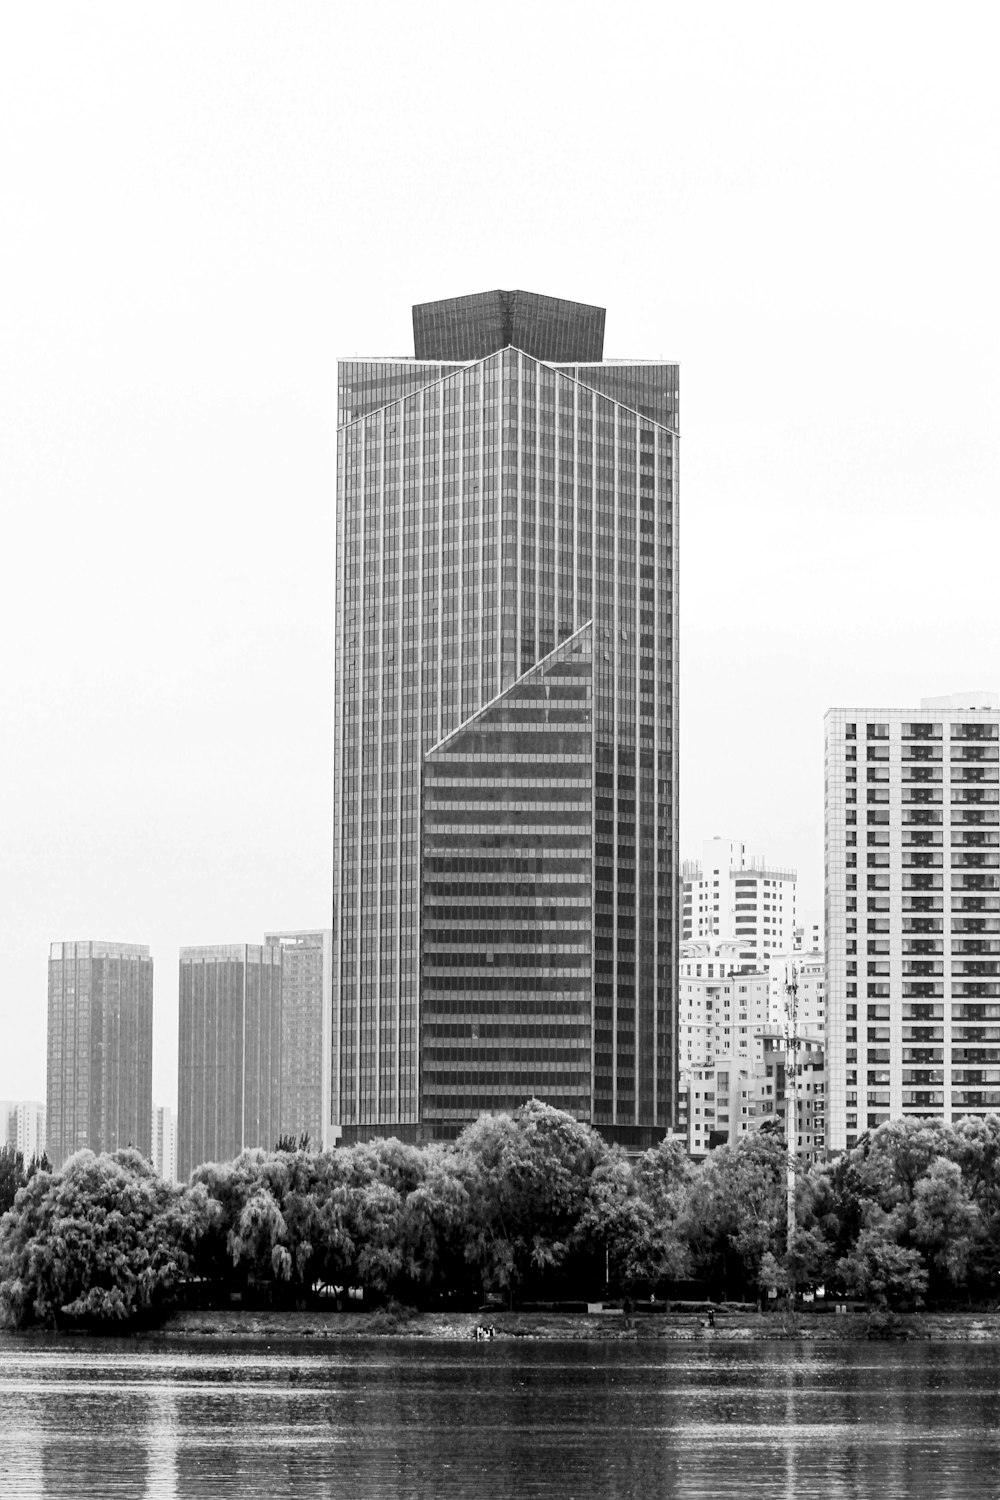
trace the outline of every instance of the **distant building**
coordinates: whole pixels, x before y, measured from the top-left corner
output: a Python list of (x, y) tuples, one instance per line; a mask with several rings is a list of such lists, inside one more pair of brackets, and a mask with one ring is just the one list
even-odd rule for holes
[(280, 1115), (282, 1132), (297, 1138), (307, 1134), (316, 1149), (332, 1143), (333, 1135), (330, 1113), (332, 1041), (332, 931), (327, 929), (267, 934), (265, 944), (280, 947), (282, 958), (281, 997), (281, 1062)]
[(160, 1176), (169, 1183), (177, 1181), (176, 1160), (176, 1122), (173, 1108), (154, 1104), (152, 1108), (152, 1144), (151, 1157), (154, 1167)]
[(976, 693), (923, 699), (919, 709), (834, 708), (825, 719), (826, 954), (828, 975), (829, 1147), (850, 1149), (866, 1131), (898, 1117), (944, 1122), (1000, 1112), (1000, 754), (1000, 701), (995, 694)]
[(22, 1153), (26, 1164), (34, 1157), (41, 1157), (46, 1148), (46, 1106), (38, 1101), (11, 1101), (0, 1101), (0, 1145), (6, 1144)]
[(684, 861), (682, 868), (682, 941), (736, 942), (740, 945), (737, 966), (750, 970), (762, 965), (775, 954), (792, 951), (796, 926), (796, 871), (769, 867), (761, 860), (747, 857), (743, 843), (714, 837), (704, 843), (702, 861)]
[(58, 1169), (69, 1156), (86, 1147), (100, 1153), (132, 1145), (148, 1158), (150, 1149), (152, 1058), (153, 963), (147, 946), (91, 941), (52, 943), (48, 966), (47, 1101), (46, 1110), (47, 1147), (52, 1166)]
[(177, 1166), (182, 1181), (202, 1162), (230, 1160), (247, 1147), (273, 1149), (281, 1137), (308, 1135), (316, 1148), (332, 1142), (334, 1133), (329, 1122), (331, 933), (328, 929), (269, 935), (264, 943), (183, 948), (180, 953)]

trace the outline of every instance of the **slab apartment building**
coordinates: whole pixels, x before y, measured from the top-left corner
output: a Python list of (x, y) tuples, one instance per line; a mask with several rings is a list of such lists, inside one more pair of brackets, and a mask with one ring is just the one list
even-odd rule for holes
[(898, 1117), (943, 1121), (1000, 1111), (1000, 705), (995, 695), (978, 693), (923, 700), (919, 709), (833, 708), (826, 716), (825, 912), (827, 953), (828, 1141), (833, 1150), (851, 1147), (866, 1130)]
[(415, 358), (348, 359), (339, 365), (335, 731), (333, 1114), (347, 1141), (388, 1133), (412, 1139), (449, 1138), (483, 1110), (508, 1109), (535, 1095), (631, 1145), (656, 1140), (674, 1120), (677, 923), (677, 594), (678, 374), (676, 364), (603, 360), (604, 309), (518, 291), (494, 291), (414, 307)]

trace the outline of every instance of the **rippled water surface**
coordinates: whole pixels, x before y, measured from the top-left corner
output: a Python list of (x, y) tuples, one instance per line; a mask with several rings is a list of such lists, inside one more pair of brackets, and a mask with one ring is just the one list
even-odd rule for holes
[(994, 1497), (1000, 1495), (1000, 1350), (988, 1345), (655, 1345), (608, 1343), (446, 1343), (380, 1339), (280, 1344), (19, 1340), (0, 1335), (0, 1496), (205, 1496), (486, 1497), (725, 1496), (838, 1500), (842, 1497)]

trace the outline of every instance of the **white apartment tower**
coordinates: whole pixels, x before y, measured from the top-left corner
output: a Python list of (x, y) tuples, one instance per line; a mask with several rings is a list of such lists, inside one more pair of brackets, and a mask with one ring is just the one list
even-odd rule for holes
[(743, 843), (714, 837), (704, 842), (702, 862), (685, 861), (682, 868), (683, 892), (682, 941), (737, 942), (740, 948), (736, 967), (753, 968), (778, 954), (793, 950), (796, 928), (796, 871), (769, 867), (761, 860), (747, 857)]
[(1000, 1111), (1000, 809), (998, 803), (1000, 700), (993, 694), (974, 693), (922, 700), (920, 710), (830, 709), (825, 722), (825, 900), (829, 1100), (828, 1145), (835, 1151), (853, 1146), (861, 1134), (893, 1117), (943, 1120)]
[(46, 1106), (38, 1101), (0, 1101), (0, 1144), (6, 1144), (22, 1153), (26, 1166), (34, 1157), (40, 1159), (46, 1148)]

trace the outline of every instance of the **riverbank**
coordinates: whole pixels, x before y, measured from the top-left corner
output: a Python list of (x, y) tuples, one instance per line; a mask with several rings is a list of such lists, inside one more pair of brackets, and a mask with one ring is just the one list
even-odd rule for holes
[(183, 1339), (277, 1341), (354, 1339), (381, 1336), (421, 1340), (473, 1340), (478, 1322), (493, 1325), (496, 1340), (690, 1342), (755, 1342), (777, 1340), (812, 1342), (865, 1341), (874, 1337), (947, 1342), (1000, 1342), (1000, 1314), (939, 1313), (878, 1315), (854, 1310), (841, 1315), (831, 1312), (790, 1315), (715, 1310), (715, 1327), (709, 1326), (703, 1313), (656, 1312), (625, 1316), (619, 1308), (585, 1313), (491, 1312), (487, 1315), (419, 1312), (396, 1308), (369, 1312), (319, 1313), (227, 1311), (187, 1311), (175, 1313), (151, 1336)]

